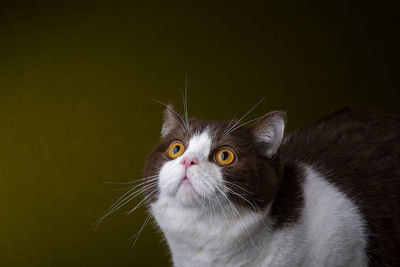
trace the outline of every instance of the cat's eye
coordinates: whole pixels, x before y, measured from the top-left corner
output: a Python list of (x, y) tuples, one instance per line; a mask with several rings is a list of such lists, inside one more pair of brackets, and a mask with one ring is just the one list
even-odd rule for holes
[(215, 161), (220, 165), (227, 165), (231, 164), (234, 160), (235, 159), (235, 155), (233, 151), (228, 148), (221, 148), (220, 151), (219, 149), (215, 155)]
[(176, 158), (182, 155), (185, 149), (184, 145), (180, 142), (179, 141), (175, 141), (173, 142), (172, 142), (168, 149), (168, 154), (170, 158)]

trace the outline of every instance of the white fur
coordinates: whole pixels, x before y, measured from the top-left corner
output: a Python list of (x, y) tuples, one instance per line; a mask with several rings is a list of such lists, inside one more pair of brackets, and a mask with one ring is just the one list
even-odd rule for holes
[[(245, 208), (233, 207), (217, 188), (223, 184), (221, 168), (207, 159), (212, 141), (206, 131), (190, 139), (188, 148), (182, 156), (168, 162), (161, 168), (159, 182), (160, 192), (158, 200), (151, 205), (151, 211), (166, 237), (172, 253), (174, 266), (204, 267), (209, 266), (354, 266), (367, 266), (367, 259), (364, 251), (366, 247), (366, 237), (363, 220), (355, 205), (343, 194), (309, 166), (303, 166), (306, 176), (303, 187), (305, 202), (299, 221), (293, 225), (272, 231), (268, 208), (264, 213), (254, 212)], [(180, 159), (186, 155), (198, 157), (199, 163), (188, 168), (188, 176), (193, 186), (179, 185), (185, 171)]]
[(365, 253), (366, 243), (365, 223), (356, 206), (342, 193), (309, 166), (303, 166), (306, 176), (303, 188), (303, 194), (305, 198), (305, 202), (299, 222), (291, 227), (285, 228), (272, 234), (273, 241), (267, 245), (270, 252), (262, 266), (367, 266), (367, 258)]

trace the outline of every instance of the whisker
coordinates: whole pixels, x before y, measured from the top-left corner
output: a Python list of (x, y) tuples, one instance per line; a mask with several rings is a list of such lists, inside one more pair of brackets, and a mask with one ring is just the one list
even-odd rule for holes
[(145, 185), (151, 182), (154, 182), (158, 180), (158, 177), (154, 177), (156, 178), (146, 180), (146, 181), (139, 183), (141, 184), (136, 184), (135, 186), (135, 184), (125, 187), (114, 189), (111, 191), (118, 191), (134, 188), (136, 188), (142, 185)]
[[(146, 186), (150, 184), (154, 184), (156, 183), (158, 179), (156, 179), (152, 180), (146, 181), (136, 185), (130, 186), (132, 187), (127, 187), (126, 189), (130, 188), (130, 189), (127, 193), (130, 191), (131, 191), (141, 186)], [(117, 200), (111, 207), (117, 204), (122, 197), (124, 197), (125, 193), (124, 195), (120, 197), (121, 198)]]
[(130, 201), (135, 198), (141, 194), (145, 191), (150, 189), (154, 189), (152, 188), (157, 186), (153, 184), (149, 184), (144, 187), (139, 189), (131, 194), (127, 197), (119, 204), (110, 211), (110, 214), (116, 210), (120, 208)]
[[(233, 183), (226, 181), (224, 182), (227, 183), (230, 185), (240, 189), (250, 194), (250, 195), (254, 195), (254, 193), (247, 190), (242, 187), (239, 186)], [(230, 188), (228, 187), (230, 186), (225, 186), (223, 187), (229, 190), (231, 190), (232, 193), (237, 193), (235, 192)], [(259, 207), (258, 207), (256, 203), (253, 203), (253, 205), (256, 205), (256, 209), (261, 212)], [(255, 200), (257, 200), (261, 201), (261, 200), (256, 198)], [(238, 194), (241, 196), (243, 195)], [(253, 198), (254, 200), (254, 197)]]
[[(133, 213), (136, 209), (140, 208), (152, 195), (152, 193), (148, 195), (139, 202), (134, 208), (127, 212), (124, 213), (128, 215), (129, 215)], [(155, 191), (154, 189), (153, 192)]]
[(188, 129), (190, 129), (189, 120), (188, 112), (187, 97), (188, 82), (188, 78), (187, 73), (186, 71), (185, 81), (185, 85), (184, 100), (184, 110), (186, 122)]
[(231, 129), (229, 133), (231, 133), (236, 130), (250, 123), (259, 119), (263, 117), (264, 116), (259, 116), (261, 117), (258, 117), (254, 119), (248, 121), (237, 126), (232, 129)]
[(182, 127), (185, 131), (189, 131), (188, 125), (186, 125), (186, 123), (184, 119), (183, 120), (182, 116), (169, 106), (161, 101), (154, 99), (150, 99), (153, 101), (163, 105), (173, 112), (180, 120), (181, 121), (178, 121)]
[(225, 136), (225, 133), (228, 131), (232, 124), (236, 119), (238, 113), (235, 113), (235, 114), (231, 120), (229, 122), (227, 126), (220, 135), (221, 136)]
[(232, 206), (239, 217), (241, 217), (235, 206), (234, 206), (224, 192), (217, 186), (216, 188), (226, 199), (231, 206), (232, 204)]
[(159, 177), (157, 176), (159, 175), (154, 175), (150, 176), (143, 178), (135, 180), (128, 182), (116, 182), (108, 181), (104, 181), (104, 183), (109, 184), (117, 184), (115, 185), (124, 184), (133, 184), (141, 181), (150, 179), (155, 178)]
[(108, 216), (120, 208), (145, 191), (157, 186), (157, 182), (153, 182), (148, 184), (137, 190), (135, 190), (139, 185), (136, 186), (125, 193), (112, 205), (107, 209), (95, 223), (96, 227)]
[(228, 184), (236, 187), (252, 195), (253, 195), (253, 193), (242, 187), (234, 183), (227, 181), (223, 181)]
[(228, 192), (241, 198), (244, 200), (252, 206), (254, 210), (258, 210), (261, 214), (261, 212), (257, 206), (257, 208), (247, 199), (241, 195), (235, 192), (229, 188), (227, 187), (224, 188), (227, 190), (228, 190)]
[(114, 212), (118, 209), (125, 205), (125, 204), (129, 202), (133, 199), (135, 198), (143, 192), (140, 192), (135, 195), (134, 195), (124, 202), (119, 205), (119, 206), (114, 208), (111, 210), (106, 214), (98, 220), (98, 224), (100, 224), (102, 220), (103, 220), (108, 216)]
[(114, 189), (111, 191), (119, 191), (135, 188), (142, 186), (143, 186), (150, 183), (158, 181), (156, 180), (158, 179), (150, 181), (139, 183), (141, 184), (133, 185), (132, 185), (125, 187)]
[(224, 135), (224, 136), (227, 135), (231, 133), (231, 129), (232, 129), (238, 125), (247, 115), (251, 112), (263, 101), (265, 97), (264, 97), (260, 100), (247, 112), (230, 128)]
[(229, 228), (232, 229), (227, 217), (225, 213), (225, 211), (223, 207), (223, 206), (218, 198), (218, 197), (213, 191), (213, 195), (219, 204), (221, 208), (223, 215), (224, 216), (226, 221)]
[(130, 189), (133, 187), (131, 186), (127, 187), (124, 187), (111, 190), (114, 191), (121, 191), (125, 190)]
[(134, 247), (141, 233), (151, 218), (151, 214), (149, 214), (146, 218), (143, 224), (138, 232), (128, 239), (129, 240), (130, 240), (134, 238), (136, 239), (134, 241), (132, 247)]
[(250, 233), (247, 226), (246, 225), (242, 217), (234, 205), (229, 199), (223, 191), (217, 186), (216, 188), (226, 199), (230, 205), (234, 210), (239, 217), (244, 227), (246, 232), (252, 243), (258, 251), (258, 247), (255, 243), (255, 242), (250, 234)]

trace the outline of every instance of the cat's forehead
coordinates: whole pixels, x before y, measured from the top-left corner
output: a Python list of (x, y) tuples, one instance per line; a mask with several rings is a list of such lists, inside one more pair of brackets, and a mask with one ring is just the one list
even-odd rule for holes
[(188, 141), (193, 138), (197, 138), (200, 136), (206, 136), (213, 142), (220, 140), (225, 137), (227, 137), (231, 126), (235, 125), (233, 122), (217, 121), (201, 120), (195, 119), (191, 119), (188, 124), (188, 128), (182, 127), (178, 127), (173, 130), (172, 134)]
[(211, 138), (215, 139), (215, 138), (225, 130), (227, 130), (229, 123), (222, 121), (216, 121), (200, 120), (194, 119), (189, 121), (189, 130), (188, 134), (191, 135), (198, 135), (199, 133), (208, 132)]
[(236, 121), (212, 121), (206, 120), (190, 119), (188, 128), (182, 127), (178, 127), (172, 130), (170, 134), (167, 138), (168, 142), (172, 141), (172, 139), (178, 139), (188, 143), (193, 139), (197, 143), (206, 139), (208, 144), (212, 147), (225, 146), (230, 146), (239, 148), (244, 147), (248, 147), (253, 145), (251, 131), (246, 127), (237, 127)]

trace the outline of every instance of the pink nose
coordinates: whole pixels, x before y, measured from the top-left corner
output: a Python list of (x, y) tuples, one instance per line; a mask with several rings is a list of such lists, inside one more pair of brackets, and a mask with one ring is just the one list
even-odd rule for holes
[(185, 165), (186, 168), (188, 168), (192, 165), (195, 164), (199, 163), (198, 162), (197, 158), (193, 157), (186, 157), (181, 160), (181, 164)]

